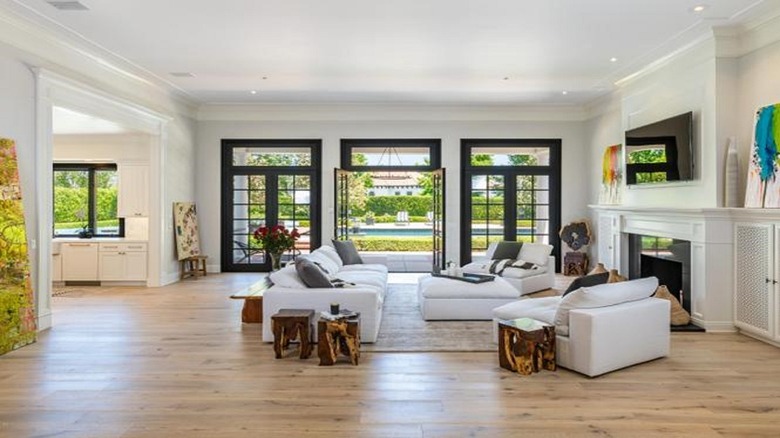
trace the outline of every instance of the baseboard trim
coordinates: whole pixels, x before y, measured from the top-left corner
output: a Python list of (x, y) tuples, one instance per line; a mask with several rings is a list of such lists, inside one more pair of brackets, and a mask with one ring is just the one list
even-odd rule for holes
[(709, 321), (703, 320), (699, 318), (693, 317), (692, 320), (693, 323), (702, 327), (708, 332), (724, 332), (733, 333), (738, 331), (733, 322), (734, 321)]
[(207, 265), (207, 273), (221, 273), (221, 265), (217, 264), (211, 264)]
[(48, 314), (38, 315), (37, 318), (37, 331), (39, 332), (47, 330), (51, 328), (53, 323), (52, 313), (46, 313)]
[(780, 343), (752, 333), (748, 331), (742, 330), (737, 330), (739, 334), (744, 335), (751, 338), (771, 345), (776, 347), (780, 347)]
[(173, 273), (164, 274), (161, 278), (160, 281), (160, 287), (166, 286), (177, 282), (180, 280), (180, 275), (177, 271)]

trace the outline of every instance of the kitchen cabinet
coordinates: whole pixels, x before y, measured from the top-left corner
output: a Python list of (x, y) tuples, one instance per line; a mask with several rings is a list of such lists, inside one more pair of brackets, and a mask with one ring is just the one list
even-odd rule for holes
[(99, 277), (101, 281), (147, 281), (147, 247), (146, 243), (101, 243), (99, 250)]
[(148, 164), (124, 164), (120, 163), (118, 167), (118, 189), (117, 212), (118, 217), (126, 218), (139, 217), (148, 217), (149, 213), (149, 175), (150, 173)]
[(62, 281), (98, 281), (98, 243), (76, 242), (70, 243), (61, 243), (62, 272)]

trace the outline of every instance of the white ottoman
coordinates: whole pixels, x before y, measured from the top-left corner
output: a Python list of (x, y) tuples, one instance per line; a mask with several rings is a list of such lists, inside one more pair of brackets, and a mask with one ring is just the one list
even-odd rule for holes
[(423, 276), (418, 281), (418, 299), (422, 315), (424, 320), (493, 320), (493, 309), (506, 304), (520, 299), (520, 293), (502, 277), (496, 277), (493, 281), (477, 284), (439, 277)]

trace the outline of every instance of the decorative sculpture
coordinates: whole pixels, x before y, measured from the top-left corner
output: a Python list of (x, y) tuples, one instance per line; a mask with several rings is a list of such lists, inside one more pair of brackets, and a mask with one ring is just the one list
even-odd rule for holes
[(572, 222), (562, 227), (559, 234), (561, 239), (573, 251), (565, 253), (563, 267), (564, 275), (571, 275), (582, 276), (587, 273), (588, 265), (588, 258), (586, 252), (579, 251), (591, 243), (591, 232), (588, 220), (582, 220)]

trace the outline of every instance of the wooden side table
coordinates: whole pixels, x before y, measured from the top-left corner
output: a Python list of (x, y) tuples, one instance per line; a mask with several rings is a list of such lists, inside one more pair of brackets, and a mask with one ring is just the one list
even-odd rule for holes
[(320, 359), (320, 365), (332, 365), (336, 363), (339, 354), (349, 357), (350, 361), (353, 365), (358, 365), (360, 353), (360, 338), (359, 315), (351, 318), (344, 318), (336, 320), (329, 320), (320, 318), (318, 322), (318, 355)]
[(206, 264), (208, 256), (202, 255), (196, 255), (180, 260), (180, 281), (188, 277), (194, 277), (197, 279), (198, 277), (207, 275)]
[(587, 274), (589, 262), (586, 252), (567, 252), (564, 256), (563, 266), (564, 276), (583, 276)]
[(501, 367), (511, 371), (515, 371), (522, 375), (527, 375), (544, 369), (552, 371), (556, 370), (555, 354), (556, 342), (555, 326), (529, 318), (519, 318), (521, 319), (499, 321), (498, 339), (499, 343), (498, 352), (499, 363)]
[(271, 317), (272, 323), (272, 329), (274, 336), (274, 345), (275, 357), (278, 359), (282, 358), (283, 351), (289, 346), (290, 341), (299, 338), (300, 342), (300, 359), (307, 359), (311, 354), (312, 350), (311, 339), (313, 331), (313, 324), (314, 310), (310, 309), (281, 309)]

